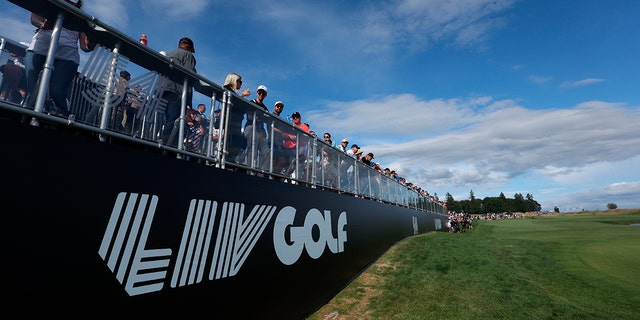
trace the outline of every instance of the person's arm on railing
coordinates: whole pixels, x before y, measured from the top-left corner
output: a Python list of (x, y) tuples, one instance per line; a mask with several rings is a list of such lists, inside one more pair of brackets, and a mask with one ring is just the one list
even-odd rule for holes
[(53, 22), (52, 22), (41, 16), (34, 13), (31, 13), (31, 24), (39, 29), (42, 29), (49, 30), (53, 28)]
[(95, 42), (90, 41), (86, 34), (84, 32), (80, 32), (79, 35), (79, 48), (85, 52), (89, 52), (91, 51), (95, 48), (96, 44)]

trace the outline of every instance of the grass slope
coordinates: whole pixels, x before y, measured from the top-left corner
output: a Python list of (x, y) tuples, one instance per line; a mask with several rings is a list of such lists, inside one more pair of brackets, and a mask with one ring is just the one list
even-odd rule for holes
[(432, 233), (409, 238), (396, 245), (327, 304), (307, 319), (313, 320), (348, 319), (640, 319), (640, 226), (629, 226), (640, 221), (640, 209), (629, 212), (607, 212), (572, 214), (494, 221), (476, 221), (474, 230), (464, 234)]

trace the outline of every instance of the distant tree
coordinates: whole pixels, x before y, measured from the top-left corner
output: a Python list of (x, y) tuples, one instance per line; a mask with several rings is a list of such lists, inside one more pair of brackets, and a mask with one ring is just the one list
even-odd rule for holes
[(457, 209), (454, 211), (458, 212), (462, 212), (475, 214), (474, 213), (472, 210), (472, 205), (470, 200), (462, 200), (457, 202), (458, 204)]
[(520, 193), (515, 193), (513, 199), (505, 197), (502, 191), (498, 197), (486, 197), (483, 199), (477, 199), (472, 189), (470, 191), (470, 195), (468, 200), (456, 201), (450, 193), (446, 193), (446, 202), (448, 211), (463, 212), (473, 214), (481, 214), (507, 212), (507, 213), (520, 212), (536, 212), (541, 210), (541, 205), (536, 201), (534, 199), (533, 195), (528, 193), (524, 196)]
[(482, 200), (476, 198), (474, 193), (473, 190), (470, 190), (470, 194), (468, 202), (465, 206), (465, 212), (472, 214), (479, 214), (483, 213), (482, 206)]
[(500, 213), (505, 211), (504, 208), (506, 204), (506, 199), (501, 197), (485, 197), (482, 201), (483, 207), (482, 205), (483, 213), (482, 211), (483, 214), (490, 213)]
[(609, 210), (617, 209), (617, 204), (613, 203), (609, 203), (608, 202), (607, 207)]
[(541, 205), (536, 201), (534, 199), (532, 194), (527, 193), (526, 197), (525, 206), (525, 212), (536, 212), (541, 210)]
[(459, 207), (457, 203), (454, 199), (452, 195), (450, 193), (446, 193), (446, 198), (445, 203), (446, 201), (447, 209), (450, 211), (458, 211), (458, 207)]
[(509, 209), (514, 210), (509, 212), (526, 212), (527, 208), (525, 200), (521, 193), (516, 193), (515, 195), (514, 193), (514, 198), (513, 205)]

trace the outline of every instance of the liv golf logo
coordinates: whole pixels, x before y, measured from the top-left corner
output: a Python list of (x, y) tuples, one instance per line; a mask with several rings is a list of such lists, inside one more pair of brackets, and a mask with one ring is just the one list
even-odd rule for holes
[[(169, 248), (148, 249), (146, 246), (158, 201), (158, 196), (132, 193), (120, 193), (117, 198), (99, 250), (99, 254), (130, 296), (139, 295), (162, 290), (167, 281), (168, 269), (171, 259), (175, 259), (175, 267), (170, 278), (170, 286), (174, 288), (199, 283), (206, 277), (210, 280), (225, 278), (236, 275), (274, 215), (276, 215), (273, 237), (275, 253), (280, 261), (286, 265), (295, 264), (305, 249), (311, 258), (316, 259), (322, 255), (327, 247), (333, 254), (343, 252), (347, 237), (345, 229), (347, 222), (346, 212), (339, 213), (336, 229), (337, 238), (332, 237), (331, 212), (312, 209), (307, 212), (303, 226), (293, 226), (296, 209), (288, 206), (280, 209), (270, 205), (255, 205), (245, 217), (245, 205), (241, 203), (224, 202), (219, 210), (217, 201), (191, 199), (177, 255), (172, 257), (173, 250)], [(311, 233), (315, 225), (320, 231), (319, 240), (314, 240)], [(213, 231), (216, 220), (218, 223), (217, 233)]]

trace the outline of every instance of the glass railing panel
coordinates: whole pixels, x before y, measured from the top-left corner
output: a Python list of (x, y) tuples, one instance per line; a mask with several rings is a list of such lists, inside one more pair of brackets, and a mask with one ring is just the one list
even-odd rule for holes
[[(356, 160), (345, 153), (302, 131), (283, 119), (266, 111), (247, 100), (225, 90), (217, 84), (174, 63), (165, 56), (142, 45), (135, 40), (81, 12), (67, 12), (64, 27), (77, 26), (89, 34), (98, 45), (83, 63), (73, 83), (69, 101), (70, 111), (73, 115), (66, 124), (84, 124), (83, 129), (98, 132), (101, 139), (109, 136), (135, 141), (167, 150), (183, 159), (200, 158), (221, 167), (231, 166), (268, 174), (279, 179), (299, 182), (308, 185), (315, 185), (407, 206), (445, 212), (444, 208), (405, 186)], [(181, 85), (187, 84), (192, 90), (180, 96), (179, 116), (170, 120), (167, 116), (167, 97), (161, 92), (158, 83), (163, 79), (168, 79)], [(209, 114), (194, 114), (189, 110), (199, 103), (206, 103)], [(119, 75), (126, 70), (132, 77), (125, 83)], [(8, 61), (4, 49), (0, 61)], [(47, 3), (37, 4), (30, 1), (29, 5), (51, 6)], [(220, 115), (213, 112), (221, 109)]]

